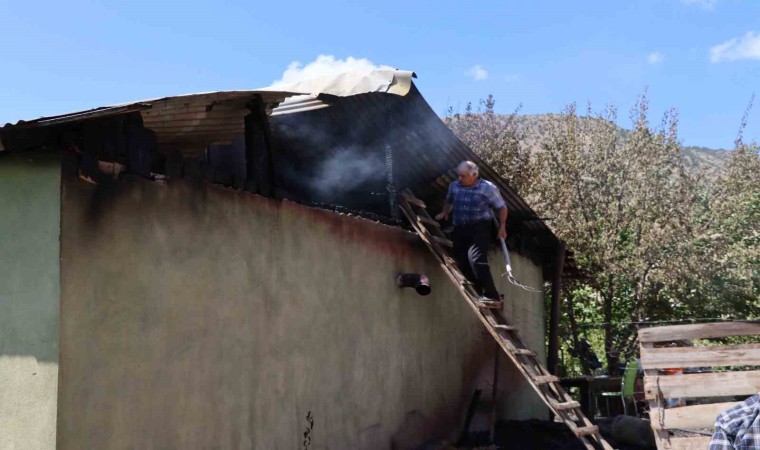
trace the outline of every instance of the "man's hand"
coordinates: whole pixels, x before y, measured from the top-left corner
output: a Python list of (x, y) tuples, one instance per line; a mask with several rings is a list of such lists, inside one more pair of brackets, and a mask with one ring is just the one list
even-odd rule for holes
[(506, 229), (504, 225), (500, 225), (496, 236), (500, 239), (505, 239), (507, 238), (507, 234)]
[(435, 216), (435, 220), (439, 221), (443, 219), (448, 220), (449, 216), (453, 209), (453, 205), (447, 202), (443, 204), (443, 208), (441, 212)]

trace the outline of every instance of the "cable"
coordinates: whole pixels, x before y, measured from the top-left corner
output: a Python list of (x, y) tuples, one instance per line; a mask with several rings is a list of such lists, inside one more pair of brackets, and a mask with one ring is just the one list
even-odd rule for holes
[(643, 321), (608, 322), (592, 323), (578, 323), (578, 327), (603, 326), (611, 324), (614, 325), (647, 324), (669, 323), (671, 324), (686, 323), (694, 323), (698, 321), (725, 322), (730, 322), (750, 320), (753, 319), (735, 319), (719, 318), (697, 318), (678, 320)]

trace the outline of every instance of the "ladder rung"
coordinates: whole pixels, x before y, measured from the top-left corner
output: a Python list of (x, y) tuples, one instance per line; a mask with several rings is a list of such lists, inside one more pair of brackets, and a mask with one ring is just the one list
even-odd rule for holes
[(402, 192), (401, 195), (403, 199), (409, 203), (421, 208), (426, 209), (426, 204), (421, 200), (415, 197), (414, 196), (404, 192)]
[(442, 245), (446, 246), (450, 248), (453, 248), (453, 243), (451, 240), (431, 235), (432, 239), (438, 243)]
[(419, 216), (416, 216), (417, 220), (425, 224), (439, 228), (440, 228), (440, 224), (436, 221), (427, 217), (421, 216), (417, 215)]
[(514, 349), (516, 350), (512, 350), (512, 353), (516, 355), (533, 356), (535, 358), (536, 354), (535, 352), (528, 349)]
[(500, 324), (496, 322), (495, 318), (491, 315), (487, 315), (486, 317), (485, 315), (486, 320), (490, 326), (497, 330), (512, 331), (517, 331), (518, 327), (512, 325), (504, 324)]
[(490, 301), (488, 302), (482, 301), (475, 299), (476, 300), (472, 300), (475, 302), (479, 308), (490, 309), (501, 309), (503, 306), (503, 302), (499, 301)]
[(559, 377), (552, 375), (547, 375), (545, 376), (538, 376), (534, 378), (533, 379), (534, 383), (539, 384), (546, 384), (558, 382), (560, 381)]
[(577, 436), (584, 436), (589, 435), (596, 434), (600, 431), (599, 430), (597, 426), (586, 426), (588, 427), (583, 427), (572, 429), (573, 433)]
[(580, 408), (580, 403), (575, 401), (563, 402), (561, 403), (552, 401), (551, 403), (553, 408), (558, 411), (563, 411), (567, 410)]

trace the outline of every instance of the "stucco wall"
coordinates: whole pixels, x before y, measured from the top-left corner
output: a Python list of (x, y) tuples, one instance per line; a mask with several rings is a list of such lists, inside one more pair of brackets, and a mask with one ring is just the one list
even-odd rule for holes
[[(277, 202), (205, 184), (176, 180), (164, 187), (138, 179), (98, 188), (75, 181), (64, 181), (62, 233), (61, 353), (58, 448), (234, 448), (279, 449), (305, 448), (305, 432), (311, 437), (308, 449), (413, 448), (429, 438), (458, 432), (475, 386), (489, 392), (494, 345), (417, 237), (402, 230), (351, 217), (284, 202)], [(543, 349), (542, 301), (517, 298), (508, 307), (526, 326), (527, 338)], [(434, 292), (426, 298), (393, 286), (393, 275), (407, 271), (429, 274)], [(516, 257), (518, 272), (530, 283), (538, 274), (538, 269)], [(517, 405), (501, 405), (506, 415), (512, 407), (546, 417), (533, 400)], [(508, 401), (523, 401), (524, 393), (502, 382), (503, 394)], [(508, 381), (510, 369), (501, 370)]]
[(55, 449), (58, 355), (59, 241), (60, 207), (60, 165), (57, 157), (37, 154), (0, 155), (0, 450), (20, 449)]
[[(518, 326), (520, 336), (528, 347), (537, 353), (537, 358), (545, 365), (546, 358), (544, 302), (543, 295), (525, 290), (508, 283), (502, 275), (505, 271), (505, 265), (501, 251), (489, 254), (491, 270), (500, 292), (505, 294), (504, 315)], [(548, 419), (548, 410), (533, 389), (524, 382), (524, 378), (509, 360), (505, 354), (499, 358), (501, 376), (498, 384), (499, 416), (505, 419), (522, 420), (534, 418)], [(542, 288), (543, 280), (540, 268), (527, 258), (510, 252), (513, 273), (517, 281), (529, 287)]]

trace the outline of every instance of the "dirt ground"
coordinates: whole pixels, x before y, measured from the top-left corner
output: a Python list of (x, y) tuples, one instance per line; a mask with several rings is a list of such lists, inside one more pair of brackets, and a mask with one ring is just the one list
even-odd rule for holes
[[(443, 442), (436, 442), (432, 441), (423, 446), (418, 450), (443, 450), (484, 449), (495, 450), (586, 450), (582, 444), (564, 424), (549, 421), (533, 420), (525, 421), (502, 421), (497, 423), (493, 443), (489, 442), (489, 432), (471, 432), (467, 439), (454, 445)], [(648, 436), (650, 432), (648, 423), (633, 423), (633, 427), (628, 427), (629, 431), (640, 435), (641, 442), (637, 444), (615, 441), (613, 436), (608, 433), (612, 430), (612, 422), (616, 419), (610, 419), (606, 422), (598, 424), (604, 436), (613, 447), (619, 450), (642, 450), (655, 449), (653, 437)]]

